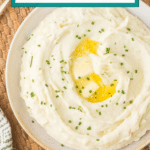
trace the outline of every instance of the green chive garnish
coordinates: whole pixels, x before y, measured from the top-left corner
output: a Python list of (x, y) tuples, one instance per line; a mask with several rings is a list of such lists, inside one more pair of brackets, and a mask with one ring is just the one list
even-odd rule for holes
[(94, 25), (94, 22), (91, 22), (92, 25)]
[(72, 123), (72, 121), (70, 120), (67, 122)]
[(33, 56), (31, 56), (31, 60), (30, 67), (32, 66)]
[(92, 93), (92, 90), (89, 90), (89, 93)]
[(91, 130), (91, 129), (90, 125), (87, 129), (87, 130)]
[(31, 94), (31, 97), (33, 97), (35, 96), (34, 92), (31, 92), (30, 96)]
[(126, 29), (129, 31), (132, 29), (128, 28)]

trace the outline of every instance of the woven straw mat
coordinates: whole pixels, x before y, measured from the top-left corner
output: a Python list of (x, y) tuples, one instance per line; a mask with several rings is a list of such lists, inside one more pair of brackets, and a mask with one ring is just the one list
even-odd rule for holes
[[(10, 45), (14, 35), (18, 28), (22, 22), (34, 8), (30, 7), (11, 7), (11, 3), (9, 3), (7, 7), (2, 16), (0, 16), (0, 107), (4, 112), (10, 123), (12, 128), (13, 146), (15, 150), (45, 150), (41, 147), (29, 137), (19, 124), (13, 113), (6, 93), (6, 90), (5, 85), (6, 87), (5, 80), (5, 68), (6, 60)], [(150, 150), (150, 144), (143, 149), (144, 150)], [(150, 0), (142, 0), (145, 2), (150, 6)]]

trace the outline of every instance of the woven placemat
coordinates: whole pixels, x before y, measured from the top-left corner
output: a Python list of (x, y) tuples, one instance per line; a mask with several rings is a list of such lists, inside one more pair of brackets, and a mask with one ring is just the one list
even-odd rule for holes
[[(5, 68), (6, 60), (10, 45), (13, 37), (18, 28), (22, 22), (34, 8), (30, 7), (26, 8), (28, 7), (11, 7), (11, 3), (9, 3), (7, 7), (2, 16), (0, 16), (0, 106), (4, 112), (10, 123), (12, 128), (13, 145), (14, 149), (19, 150), (45, 150), (41, 147), (30, 138), (22, 128), (19, 124), (14, 115), (10, 106), (8, 98), (6, 93), (5, 82)], [(150, 144), (143, 149), (144, 150), (150, 150)], [(142, 0), (145, 2), (150, 6), (150, 0)]]

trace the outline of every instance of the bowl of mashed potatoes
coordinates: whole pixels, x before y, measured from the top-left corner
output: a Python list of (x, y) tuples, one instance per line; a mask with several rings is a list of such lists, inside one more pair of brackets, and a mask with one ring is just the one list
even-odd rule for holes
[[(114, 150), (122, 148), (127, 149), (141, 148), (142, 144), (150, 138), (149, 130), (150, 116), (150, 80), (149, 76), (150, 56), (150, 31), (145, 24), (147, 18), (140, 21), (135, 15), (141, 19), (136, 12), (150, 11), (148, 7), (142, 2), (140, 8), (105, 8), (39, 8), (32, 12), (18, 31), (12, 43), (7, 62), (6, 75), (7, 90), (11, 105), (16, 116), (20, 123), (30, 136), (42, 146), (46, 148), (61, 149), (65, 148), (69, 150), (73, 149), (102, 150)], [(35, 24), (30, 23), (36, 20)], [(27, 31), (23, 30), (27, 27)], [(21, 42), (17, 42), (22, 38)]]

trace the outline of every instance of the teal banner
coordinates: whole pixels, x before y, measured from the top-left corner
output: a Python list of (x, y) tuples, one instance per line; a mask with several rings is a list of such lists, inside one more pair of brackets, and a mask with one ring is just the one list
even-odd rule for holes
[(45, 0), (45, 2), (39, 2), (39, 0), (35, 1), (37, 0), (29, 0), (31, 1), (25, 0), (11, 0), (11, 5), (14, 7), (139, 7), (139, 0), (111, 0), (111, 2), (108, 2), (109, 1), (106, 2), (103, 0), (97, 0), (93, 1), (87, 0), (87, 2), (82, 2), (82, 0), (79, 3), (78, 0), (75, 4), (74, 0), (71, 4), (71, 0), (69, 2), (68, 4), (68, 1), (66, 2), (64, 2), (60, 0), (55, 0), (53, 3), (53, 0)]

